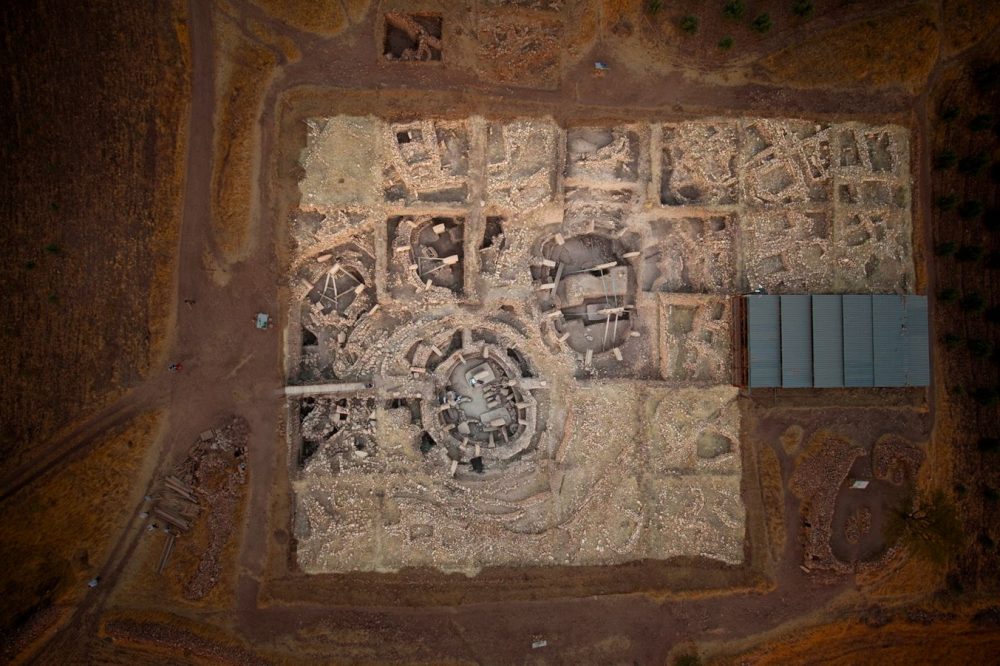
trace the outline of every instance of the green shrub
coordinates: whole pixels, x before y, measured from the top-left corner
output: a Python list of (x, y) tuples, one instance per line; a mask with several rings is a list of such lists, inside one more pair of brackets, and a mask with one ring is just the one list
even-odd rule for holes
[(701, 666), (702, 662), (700, 658), (697, 654), (692, 654), (688, 653), (679, 655), (675, 658), (673, 662), (675, 666)]
[(955, 243), (951, 241), (944, 241), (935, 246), (935, 254), (941, 257), (950, 256), (954, 254), (957, 248)]
[(754, 19), (751, 25), (754, 30), (762, 34), (767, 32), (773, 27), (772, 21), (768, 13), (762, 13)]
[(37, 265), (36, 261), (32, 260), (28, 260), (24, 262), (24, 268), (28, 270), (33, 270)]
[(988, 155), (984, 152), (980, 152), (959, 159), (958, 167), (959, 171), (966, 175), (979, 175), (986, 167), (990, 161)]
[(977, 449), (983, 453), (992, 453), (1000, 450), (1000, 438), (983, 436), (979, 440), (977, 444)]
[(985, 311), (985, 315), (986, 322), (993, 323), (1000, 323), (1000, 306), (994, 306)]
[(985, 302), (982, 296), (977, 292), (972, 292), (961, 298), (959, 302), (960, 305), (963, 310), (974, 312), (978, 312), (983, 310), (985, 306)]
[(726, 3), (723, 9), (723, 15), (727, 18), (737, 20), (741, 18), (745, 11), (744, 3), (740, 0), (731, 0)]
[(934, 163), (935, 169), (944, 170), (954, 167), (958, 160), (957, 154), (952, 149), (944, 149), (935, 156)]
[(957, 335), (953, 333), (947, 333), (942, 336), (942, 342), (947, 349), (955, 349), (962, 339)]
[(725, 36), (719, 40), (717, 45), (720, 50), (726, 51), (732, 48), (734, 41), (731, 36)]
[(1000, 209), (992, 208), (987, 210), (983, 220), (985, 227), (990, 231), (995, 231), (1000, 230)]
[(942, 121), (949, 123), (957, 120), (960, 115), (960, 111), (958, 107), (952, 106), (948, 106), (941, 109), (939, 116)]
[(938, 300), (944, 303), (953, 303), (958, 300), (958, 290), (953, 287), (946, 287), (938, 292)]
[(967, 346), (972, 356), (978, 358), (987, 358), (993, 353), (993, 346), (991, 341), (975, 338), (967, 340)]
[(982, 532), (977, 536), (977, 541), (982, 548), (986, 550), (991, 550), (995, 547), (995, 543), (993, 539), (986, 532)]
[(994, 405), (997, 401), (997, 393), (995, 389), (987, 387), (980, 387), (973, 390), (971, 396), (976, 402), (982, 406), (987, 407)]
[(697, 32), (699, 23), (698, 18), (692, 15), (685, 15), (680, 22), (680, 29), (686, 34), (693, 34)]
[(935, 200), (935, 205), (942, 211), (947, 211), (953, 209), (957, 203), (957, 197), (952, 194), (947, 194), (943, 195), (939, 195)]
[(962, 202), (957, 208), (960, 219), (967, 220), (973, 219), (981, 215), (984, 209), (983, 205), (980, 201), (974, 200)]
[(813, 3), (808, 0), (797, 0), (793, 3), (792, 10), (794, 15), (800, 18), (808, 18), (814, 12)]
[(938, 299), (943, 302), (955, 302), (958, 298), (958, 291), (954, 288), (945, 288), (940, 290), (938, 294)]
[(986, 93), (991, 92), (1000, 86), (1000, 62), (982, 62), (972, 66), (972, 79), (974, 83), (980, 91)]
[(59, 245), (55, 243), (50, 243), (45, 247), (45, 251), (49, 253), (49, 254), (58, 255), (61, 253), (61, 249)]
[(956, 509), (943, 491), (938, 490), (932, 494), (919, 497), (912, 507), (904, 505), (893, 509), (889, 514), (886, 526), (886, 535), (890, 542), (898, 541), (915, 556), (938, 563), (946, 562), (950, 556), (958, 552), (965, 543), (965, 536)]
[(647, 9), (650, 14), (655, 15), (659, 13), (663, 8), (663, 0), (649, 0), (647, 5)]
[(956, 260), (963, 262), (970, 262), (979, 260), (983, 255), (983, 247), (976, 245), (963, 245), (956, 251), (955, 256)]
[(969, 128), (974, 132), (984, 131), (990, 128), (993, 122), (993, 118), (991, 114), (978, 114), (972, 118), (969, 124)]
[(982, 492), (983, 497), (988, 503), (995, 504), (1000, 498), (1000, 494), (997, 493), (996, 489), (988, 485), (984, 485)]

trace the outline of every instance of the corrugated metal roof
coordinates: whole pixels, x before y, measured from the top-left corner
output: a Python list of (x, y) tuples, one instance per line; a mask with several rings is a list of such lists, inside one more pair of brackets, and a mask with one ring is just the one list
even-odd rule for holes
[(904, 328), (904, 306), (901, 297), (893, 295), (873, 295), (872, 299), (873, 327), (874, 386), (889, 387), (905, 386), (906, 375), (905, 344), (903, 336)]
[(909, 295), (905, 297), (905, 325), (906, 349), (905, 353), (907, 374), (906, 379), (906, 384), (912, 386), (920, 386), (929, 385), (930, 379), (929, 345), (928, 328), (928, 305), (926, 296)]
[(789, 388), (801, 388), (813, 386), (812, 365), (812, 347), (811, 300), (809, 295), (781, 295), (780, 299), (781, 347), (781, 362), (782, 386)]
[(873, 387), (926, 386), (930, 381), (927, 300), (924, 296), (877, 295), (748, 295), (747, 299), (748, 371), (749, 387)]
[(779, 297), (768, 295), (750, 295), (746, 297), (747, 304), (747, 317), (749, 372), (748, 382), (750, 387), (774, 387), (781, 386), (781, 360), (780, 335)]
[(843, 316), (844, 368), (844, 385), (848, 387), (869, 387), (874, 385), (873, 341), (872, 334), (872, 298), (867, 295), (844, 295), (842, 303)]
[(815, 387), (844, 387), (844, 367), (843, 318), (842, 297), (838, 295), (812, 295), (812, 302), (813, 379)]

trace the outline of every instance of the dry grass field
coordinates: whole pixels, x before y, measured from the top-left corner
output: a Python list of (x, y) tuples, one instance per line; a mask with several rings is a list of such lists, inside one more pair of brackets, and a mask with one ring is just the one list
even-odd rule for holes
[(0, 384), (0, 467), (6, 472), (34, 453), (61, 429), (125, 392), (154, 370), (172, 330), (168, 319), (171, 307), (189, 93), (185, 26), (180, 21), (180, 3), (109, 2), (72, 8), (40, 2), (8, 4), (0, 12), (0, 28), (3, 32), (4, 104), (0, 106), (4, 137), (0, 144), (0, 158), (3, 162), (0, 238), (0, 282), (4, 296), (3, 324), (0, 328), (0, 360), (5, 378)]

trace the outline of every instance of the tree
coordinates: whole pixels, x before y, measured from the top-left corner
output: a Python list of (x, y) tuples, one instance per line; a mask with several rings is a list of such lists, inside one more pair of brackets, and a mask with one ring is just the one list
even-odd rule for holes
[(993, 323), (1000, 323), (1000, 306), (994, 306), (985, 311), (985, 315), (986, 322)]
[(769, 31), (772, 27), (772, 21), (768, 13), (762, 13), (755, 18), (752, 23), (752, 28), (756, 31), (763, 34)]
[(796, 0), (791, 8), (794, 15), (800, 18), (807, 18), (814, 12), (813, 3), (808, 0)]
[(984, 264), (987, 268), (992, 269), (1000, 269), (1000, 252), (994, 251), (987, 255), (985, 259)]
[(989, 129), (993, 122), (993, 117), (989, 114), (984, 113), (982, 114), (978, 114), (969, 122), (969, 128), (974, 132), (983, 131)]
[(697, 32), (699, 23), (698, 18), (692, 15), (685, 15), (680, 22), (680, 29), (686, 34), (693, 34)]
[(1000, 62), (984, 62), (975, 64), (972, 68), (972, 79), (975, 85), (979, 88), (980, 92), (988, 93), (996, 89), (1000, 84)]
[(958, 160), (957, 155), (952, 149), (944, 149), (935, 156), (934, 163), (935, 169), (944, 170), (954, 167)]
[(731, 0), (723, 7), (723, 13), (726, 18), (737, 20), (741, 18), (745, 11), (744, 3), (740, 0)]
[(719, 40), (717, 45), (720, 50), (726, 51), (732, 48), (734, 41), (731, 36), (725, 36)]
[(984, 152), (980, 152), (964, 157), (959, 161), (958, 166), (959, 171), (965, 175), (979, 175), (989, 163), (989, 156)]
[(958, 345), (961, 340), (959, 336), (953, 333), (948, 333), (942, 336), (942, 342), (947, 349), (955, 349)]
[(973, 219), (981, 215), (984, 209), (983, 205), (980, 201), (974, 200), (969, 200), (961, 203), (958, 207), (958, 212), (960, 219), (967, 220)]
[(1000, 209), (994, 208), (990, 208), (986, 213), (983, 220), (984, 224), (989, 231), (997, 231), (1000, 227)]
[(965, 535), (954, 506), (943, 491), (937, 490), (932, 493), (919, 496), (911, 508), (904, 505), (894, 508), (887, 519), (886, 534), (890, 541), (899, 541), (913, 556), (940, 564), (944, 563), (964, 545)]
[(983, 254), (983, 247), (976, 245), (963, 245), (955, 252), (955, 259), (961, 262), (970, 262), (979, 260)]
[(944, 194), (937, 197), (934, 204), (942, 211), (947, 211), (953, 209), (957, 203), (957, 197), (952, 194)]
[(972, 292), (961, 298), (959, 303), (962, 309), (967, 311), (978, 312), (983, 310), (985, 306), (985, 302), (982, 296), (977, 292)]
[(647, 7), (647, 9), (650, 14), (655, 16), (657, 14), (663, 9), (663, 0), (649, 0)]
[(972, 356), (978, 358), (987, 358), (993, 353), (993, 346), (991, 341), (975, 338), (967, 340), (967, 346)]
[(983, 453), (992, 453), (1000, 450), (1000, 438), (984, 436), (979, 439), (977, 445), (977, 449)]
[(956, 301), (958, 297), (958, 291), (954, 288), (943, 288), (938, 294), (938, 299), (943, 302), (952, 302)]
[(941, 120), (947, 123), (950, 123), (956, 120), (960, 114), (959, 108), (954, 106), (948, 106), (941, 109), (939, 116)]
[(951, 241), (944, 241), (935, 246), (935, 254), (941, 257), (950, 256), (954, 254), (957, 248), (955, 243)]
[(972, 391), (971, 396), (978, 404), (984, 407), (989, 407), (995, 404), (998, 398), (996, 389), (988, 387), (978, 387)]

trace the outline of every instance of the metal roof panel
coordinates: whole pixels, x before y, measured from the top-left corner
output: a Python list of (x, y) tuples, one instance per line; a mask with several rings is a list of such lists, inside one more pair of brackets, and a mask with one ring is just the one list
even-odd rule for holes
[(869, 387), (874, 385), (872, 322), (872, 297), (867, 295), (844, 295), (842, 299), (843, 321), (844, 365), (844, 385), (848, 387)]
[(812, 295), (812, 321), (813, 369), (814, 387), (844, 387), (844, 353), (842, 296), (838, 295)]
[(872, 300), (874, 372), (874, 386), (883, 387), (897, 387), (906, 385), (904, 330), (904, 305), (901, 295), (873, 295)]
[(927, 386), (930, 382), (929, 341), (928, 326), (928, 305), (926, 296), (908, 295), (905, 299), (905, 356), (906, 384), (910, 386)]
[(747, 312), (748, 360), (749, 368), (748, 383), (750, 387), (781, 387), (781, 359), (780, 336), (779, 296), (770, 295), (748, 295), (746, 298)]
[(781, 352), (782, 387), (793, 388), (811, 387), (813, 383), (812, 369), (811, 300), (809, 295), (781, 295), (780, 300)]

